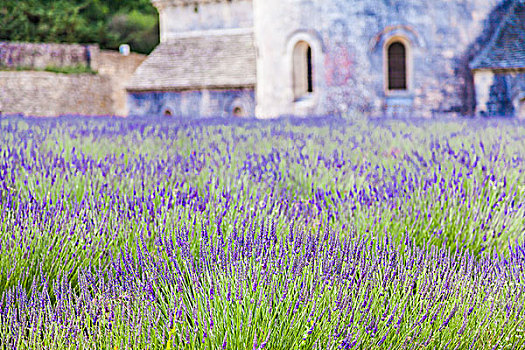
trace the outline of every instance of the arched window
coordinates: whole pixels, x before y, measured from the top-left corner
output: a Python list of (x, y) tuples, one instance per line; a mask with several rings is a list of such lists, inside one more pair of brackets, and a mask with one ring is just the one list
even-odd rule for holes
[(173, 115), (173, 111), (172, 113), (171, 109), (167, 108), (165, 110), (164, 108), (163, 115), (163, 116), (168, 117), (174, 116)]
[(388, 77), (388, 90), (407, 90), (407, 59), (406, 48), (404, 44), (398, 41), (395, 41), (388, 46), (387, 53)]
[(293, 86), (295, 99), (299, 99), (308, 94), (313, 92), (313, 69), (312, 50), (309, 44), (304, 41), (300, 41), (294, 46), (293, 57)]
[(234, 107), (232, 113), (234, 117), (238, 117), (239, 118), (244, 117), (245, 114), (243, 108), (239, 106), (235, 106), (237, 107)]
[(225, 105), (225, 112), (228, 117), (233, 117), (238, 118), (247, 117), (249, 112), (249, 103), (244, 96), (236, 96)]

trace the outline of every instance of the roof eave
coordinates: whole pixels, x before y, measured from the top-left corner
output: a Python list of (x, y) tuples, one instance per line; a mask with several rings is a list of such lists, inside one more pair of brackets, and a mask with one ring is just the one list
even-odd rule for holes
[(214, 3), (227, 2), (238, 1), (240, 0), (151, 0), (152, 3), (158, 10), (162, 10), (168, 7), (188, 6), (201, 4)]
[(164, 86), (142, 87), (134, 87), (132, 86), (126, 87), (126, 91), (130, 93), (151, 92), (180, 92), (191, 91), (214, 90), (233, 90), (254, 89), (256, 85), (255, 83), (247, 83), (245, 84), (223, 84), (219, 85), (181, 86), (170, 86), (162, 87)]
[(480, 71), (484, 71), (505, 72), (525, 72), (525, 66), (507, 67), (494, 67), (496, 66), (491, 67), (487, 66), (487, 67), (480, 66), (480, 67), (471, 68), (472, 73), (473, 72)]

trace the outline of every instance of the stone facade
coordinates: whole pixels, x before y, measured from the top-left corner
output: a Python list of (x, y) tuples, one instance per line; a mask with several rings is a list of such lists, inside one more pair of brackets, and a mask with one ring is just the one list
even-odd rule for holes
[[(256, 40), (261, 56), (258, 62), (257, 111), (260, 116), (274, 117), (284, 113), (297, 114), (317, 114), (336, 113), (355, 110), (375, 115), (412, 115), (428, 117), (445, 113), (471, 112), (467, 106), (472, 103), (472, 96), (465, 96), (464, 92), (469, 90), (468, 58), (473, 45), (488, 25), (488, 17), (498, 3), (494, 0), (448, 1), (431, 2), (424, 0), (382, 1), (349, 1), (340, 0), (311, 1), (255, 0), (255, 24)], [(298, 39), (310, 42), (318, 59), (314, 60), (316, 88), (309, 104), (302, 101), (294, 102), (292, 95), (292, 84), (290, 70), (291, 48)], [(394, 41), (400, 41), (407, 47), (407, 75), (408, 85), (406, 91), (388, 91), (386, 84), (386, 47)]]
[(134, 115), (143, 116), (159, 115), (168, 116), (180, 117), (188, 119), (203, 117), (233, 117), (255, 116), (254, 89), (220, 90), (204, 90), (173, 91), (169, 92), (139, 92), (129, 93), (128, 97), (128, 101), (130, 108)]
[(183, 36), (190, 32), (197, 32), (241, 28), (253, 28), (253, 8), (251, 0), (213, 1), (179, 1), (179, 5), (173, 5), (178, 3), (177, 2), (161, 0), (152, 0), (159, 10), (159, 21), (160, 25), (161, 41), (164, 42)]
[[(484, 85), (479, 78), (476, 84), (470, 65), (499, 34), (500, 28), (514, 10), (524, 6), (524, 0), (457, 0), (432, 2), (427, 0), (221, 0), (151, 0), (159, 10), (161, 27), (161, 45), (176, 47), (189, 38), (231, 37), (240, 31), (253, 31), (253, 48), (256, 58), (255, 67), (246, 67), (247, 73), (256, 75), (255, 92), (255, 116), (262, 118), (272, 118), (284, 115), (315, 115), (338, 114), (356, 111), (371, 115), (432, 117), (442, 115), (474, 114), (476, 110), (476, 86)], [(513, 107), (511, 115), (517, 115), (522, 108), (523, 99), (522, 74), (513, 74), (496, 83), (508, 89), (502, 93), (479, 91), (489, 105), (494, 96), (509, 99)], [(164, 86), (160, 89), (152, 89), (142, 86), (142, 90), (156, 90), (154, 96), (164, 93), (171, 97), (178, 90), (178, 81), (188, 78), (185, 71), (157, 77), (171, 80), (173, 86)], [(504, 50), (516, 52), (519, 64), (525, 67), (525, 47), (519, 44), (523, 33), (518, 32), (516, 42)], [(225, 45), (221, 50), (211, 49), (207, 53), (210, 58), (221, 60), (229, 46)], [(210, 89), (208, 85), (195, 83), (181, 90), (196, 91)], [(402, 73), (402, 87), (393, 87), (390, 78)], [(393, 44), (401, 45), (402, 60), (389, 51)], [(511, 111), (508, 102), (505, 108), (490, 108), (498, 113)], [(170, 66), (159, 63), (159, 71), (168, 72)], [(220, 71), (216, 77), (228, 76), (227, 72)], [(196, 96), (196, 105), (204, 105)], [(523, 18), (517, 15), (518, 27)], [(200, 61), (206, 50), (200, 50)], [(302, 74), (309, 77), (298, 78)]]

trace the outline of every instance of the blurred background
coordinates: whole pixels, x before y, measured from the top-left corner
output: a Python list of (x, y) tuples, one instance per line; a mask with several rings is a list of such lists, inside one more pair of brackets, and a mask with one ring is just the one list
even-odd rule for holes
[(158, 13), (149, 0), (114, 0), (110, 1), (92, 0), (1, 0), (0, 5), (0, 41), (35, 42), (70, 43), (98, 43), (102, 49), (118, 49), (120, 44), (125, 43), (129, 44), (132, 51), (146, 54), (150, 53), (159, 42)]

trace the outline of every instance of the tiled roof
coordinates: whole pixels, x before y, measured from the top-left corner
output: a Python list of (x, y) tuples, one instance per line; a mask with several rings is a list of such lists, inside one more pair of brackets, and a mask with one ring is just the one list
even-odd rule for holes
[(208, 88), (227, 88), (251, 86), (256, 85), (256, 54), (253, 33), (183, 37), (161, 43), (137, 70), (126, 88), (132, 91), (177, 90)]
[(471, 69), (508, 69), (525, 68), (525, 2), (522, 0), (517, 0), (506, 17), (500, 25), (483, 51), (471, 62)]

